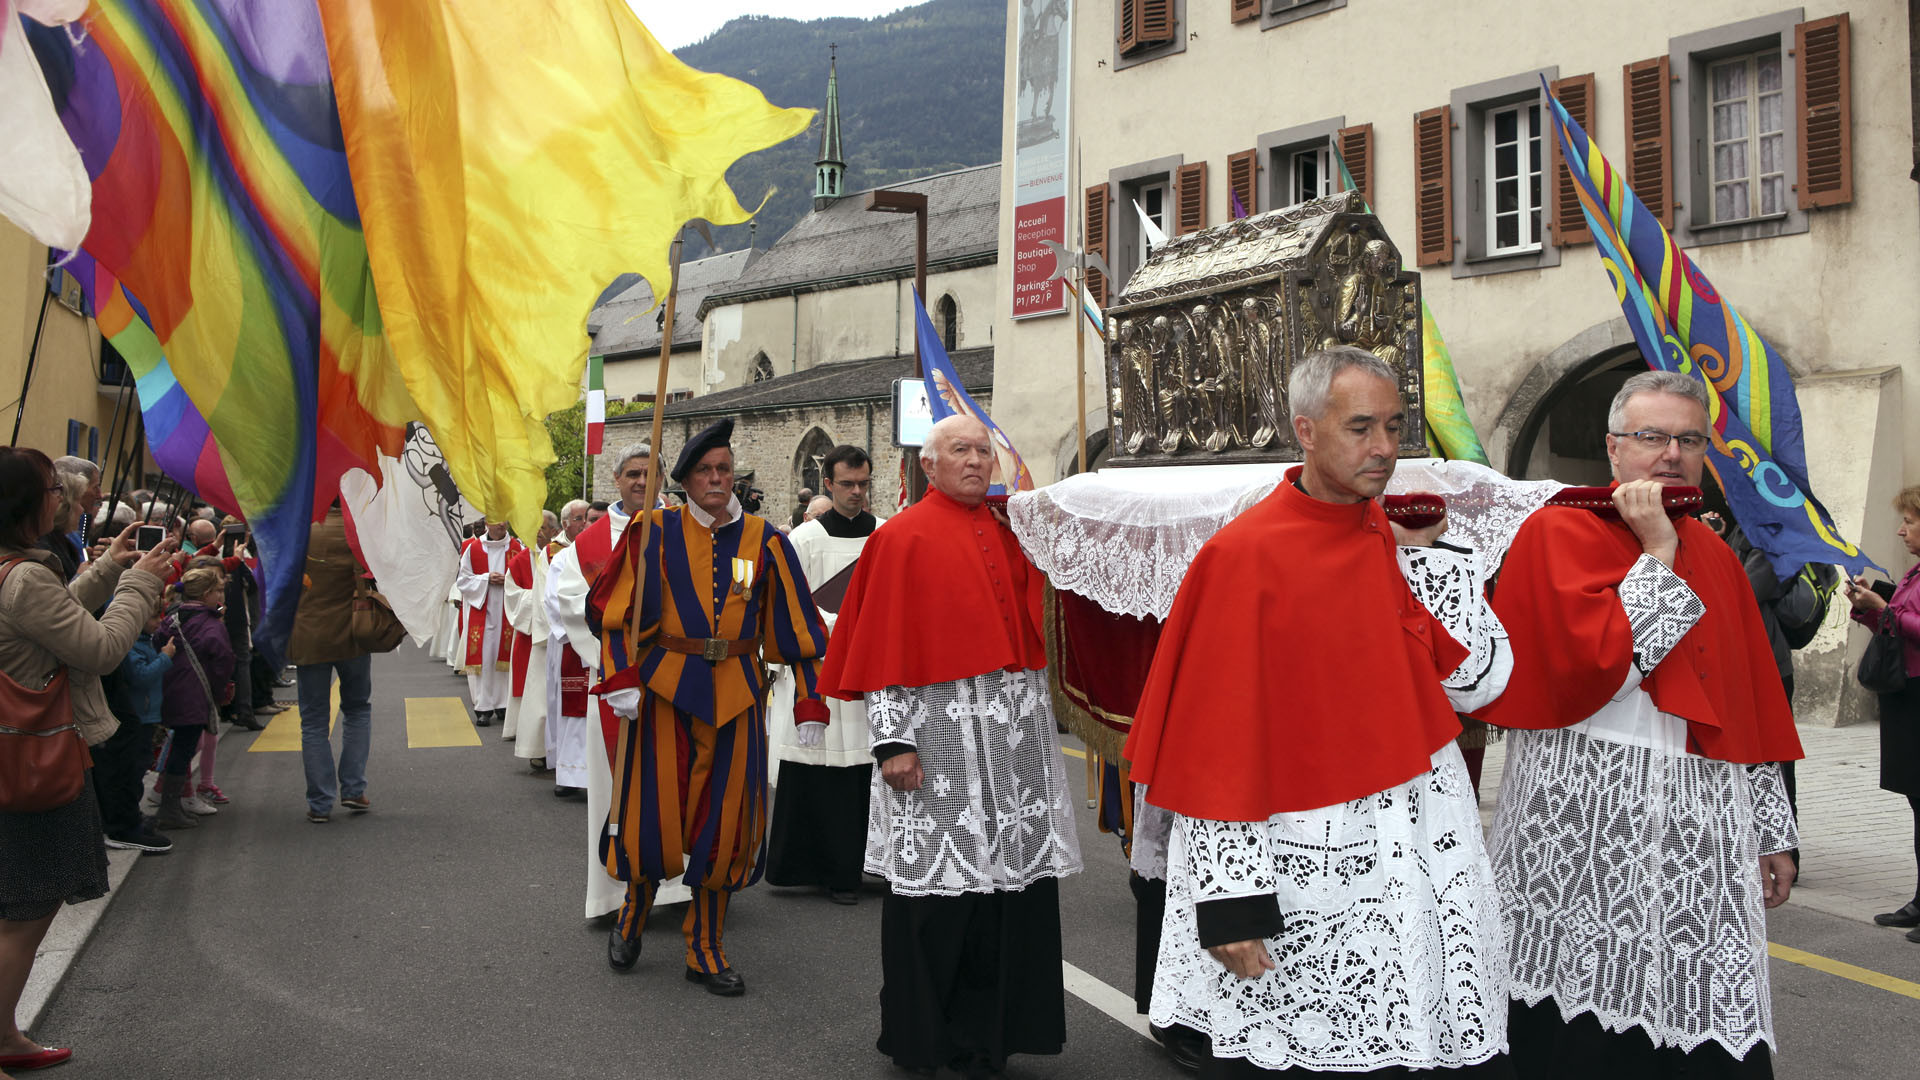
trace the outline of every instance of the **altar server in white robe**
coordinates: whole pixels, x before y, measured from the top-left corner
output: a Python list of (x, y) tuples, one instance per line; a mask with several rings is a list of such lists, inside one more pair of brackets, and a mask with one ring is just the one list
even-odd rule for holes
[(546, 743), (546, 661), (548, 626), (545, 613), (544, 584), (548, 569), (550, 546), (559, 530), (559, 518), (550, 511), (543, 511), (543, 524), (536, 537), (536, 543), (510, 562), (506, 582), (506, 616), (516, 635), (513, 662), (514, 691), (508, 705), (502, 738), (514, 741), (516, 757), (533, 762), (536, 772), (545, 769)]
[[(793, 723), (769, 723), (773, 756), (779, 763), (766, 866), (766, 881), (775, 886), (809, 886), (823, 889), (835, 903), (856, 904), (864, 864), (873, 760), (868, 745), (866, 704), (862, 701), (829, 700), (832, 720), (820, 745), (802, 746)], [(818, 590), (855, 562), (876, 528), (884, 521), (867, 510), (873, 461), (864, 449), (844, 444), (831, 451), (820, 464), (831, 507), (793, 529), (789, 536), (809, 585)], [(794, 685), (790, 674), (776, 682), (771, 712), (779, 717), (792, 714)], [(822, 607), (822, 617), (830, 633), (838, 615)]]

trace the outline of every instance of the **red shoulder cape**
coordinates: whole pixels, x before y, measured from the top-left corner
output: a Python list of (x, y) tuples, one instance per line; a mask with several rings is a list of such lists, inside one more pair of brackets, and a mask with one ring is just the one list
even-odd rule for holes
[(1185, 815), (1216, 820), (1250, 821), (1343, 803), (1393, 787), (1429, 770), (1431, 755), (1462, 730), (1441, 684), (1469, 655), (1414, 597), (1397, 565), (1395, 544), (1385, 514), (1375, 503), (1333, 504), (1308, 497), (1290, 482), (1295, 469), (1277, 491), (1227, 525), (1204, 545), (1186, 574), (1160, 638), (1124, 752), (1134, 781), (1148, 784), (1147, 801)]
[(1040, 628), (1043, 624), (1044, 575), (1029, 562), (1013, 533), (984, 506), (967, 507), (936, 491), (884, 523), (868, 538), (849, 583), (818, 679), (821, 694), (849, 700), (889, 686), (925, 687), (1000, 670), (1043, 670), (1047, 662)]
[[(1518, 533), (1502, 567), (1492, 603), (1514, 643), (1514, 669), (1503, 696), (1473, 715), (1497, 726), (1540, 730), (1566, 727), (1591, 717), (1619, 691), (1633, 662), (1633, 635), (1616, 589), (1643, 549), (1627, 525), (1583, 510), (1548, 507), (1534, 513)], [(1688, 750), (1706, 757), (1744, 764), (1799, 759), (1803, 753), (1749, 581), (1737, 556), (1707, 526), (1684, 516), (1674, 522), (1681, 537), (1674, 568), (1705, 604), (1706, 614), (1641, 684), (1661, 711), (1688, 721)]]

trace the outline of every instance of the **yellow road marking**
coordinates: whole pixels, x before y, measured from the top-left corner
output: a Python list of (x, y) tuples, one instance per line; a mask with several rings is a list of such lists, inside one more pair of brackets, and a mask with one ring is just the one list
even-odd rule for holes
[[(274, 716), (249, 747), (249, 752), (296, 752), (301, 750), (301, 736), (300, 715), (297, 704)], [(330, 736), (338, 720), (340, 709), (340, 690), (337, 677), (333, 682), (330, 694), (329, 731)]]
[(1913, 999), (1920, 999), (1920, 984), (1798, 949), (1770, 942), (1768, 948), (1770, 956)]
[(1087, 756), (1085, 751), (1076, 748), (1063, 746), (1062, 751), (1065, 755), (1085, 760)]
[(480, 746), (482, 741), (473, 725), (463, 699), (456, 697), (408, 698), (406, 702), (408, 743), (409, 748)]

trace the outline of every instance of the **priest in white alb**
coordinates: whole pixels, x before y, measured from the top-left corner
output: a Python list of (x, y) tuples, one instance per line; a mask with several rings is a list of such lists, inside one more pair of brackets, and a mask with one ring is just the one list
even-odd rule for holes
[(515, 743), (515, 757), (532, 762), (535, 772), (545, 769), (546, 745), (546, 691), (545, 684), (548, 625), (545, 614), (544, 584), (549, 562), (549, 547), (559, 529), (559, 518), (551, 511), (542, 510), (543, 520), (534, 545), (521, 550), (509, 564), (505, 585), (506, 616), (514, 634), (511, 692), (502, 737)]
[(525, 547), (510, 535), (505, 522), (488, 522), (484, 535), (469, 541), (463, 550), (456, 586), (465, 605), (465, 665), (476, 726), (487, 726), (496, 721), (503, 721), (511, 687), (511, 632), (505, 617), (505, 583), (508, 564)]
[(1345, 345), (1308, 354), (1292, 372), (1288, 399), (1304, 460), (1264, 499), (1209, 538), (1188, 570), (1163, 630), (1125, 751), (1148, 802), (1175, 814), (1167, 854), (1167, 896), (1150, 1013), (1154, 1026), (1186, 1025), (1206, 1035), (1211, 1048), (1202, 1076), (1300, 1078), (1356, 1074), (1506, 1077), (1505, 959), (1497, 895), (1469, 775), (1455, 740), (1462, 729), (1455, 714), (1498, 697), (1512, 668), (1506, 637), (1486, 604), (1477, 557), (1436, 542), (1444, 517), (1413, 531), (1390, 521), (1377, 501), (1393, 474), (1406, 417), (1395, 371), (1371, 353)]

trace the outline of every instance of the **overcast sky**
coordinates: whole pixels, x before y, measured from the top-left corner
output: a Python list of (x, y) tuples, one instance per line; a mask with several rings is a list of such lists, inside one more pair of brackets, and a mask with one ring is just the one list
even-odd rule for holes
[(743, 15), (772, 15), (803, 20), (834, 16), (869, 17), (886, 14), (914, 4), (921, 0), (627, 0), (655, 37), (667, 49), (675, 49), (699, 41), (731, 19)]

